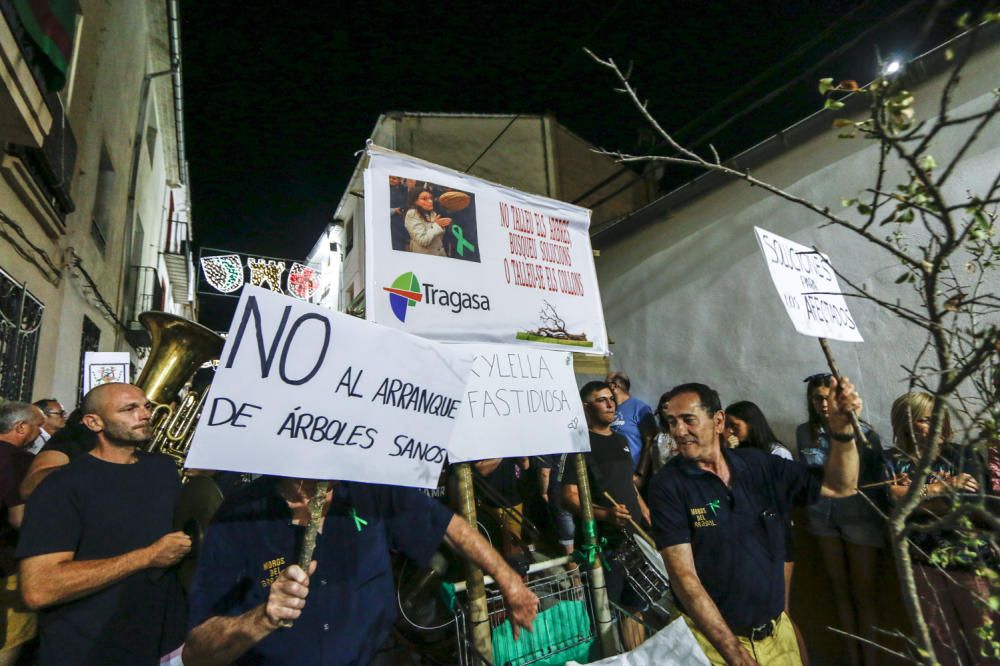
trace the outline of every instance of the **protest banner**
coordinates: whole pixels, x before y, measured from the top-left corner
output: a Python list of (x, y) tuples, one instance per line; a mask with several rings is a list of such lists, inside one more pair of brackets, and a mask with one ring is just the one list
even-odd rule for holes
[(82, 387), (84, 395), (97, 386), (108, 383), (130, 383), (130, 356), (128, 352), (84, 352), (84, 363)]
[(589, 237), (590, 210), (518, 191), (371, 145), (365, 178), (366, 317), (370, 320), (440, 341), (518, 344), (538, 349), (554, 349), (601, 355), (607, 355), (607, 337)]
[(224, 470), (305, 478), (358, 481), (429, 488), (436, 486), (471, 365), (471, 357), (459, 349), (367, 322), (247, 284), (243, 292), (186, 461), (188, 468)]
[(826, 255), (755, 226), (755, 235), (768, 267), (773, 283), (796, 330), (803, 335), (852, 342), (862, 342), (863, 338), (843, 296), (831, 262)]
[(450, 462), (460, 462), (487, 458), (585, 452), (590, 450), (588, 428), (579, 396), (570, 353), (503, 345), (484, 345), (464, 344), (454, 346), (468, 352), (473, 359), (463, 402), (458, 410), (448, 449)]

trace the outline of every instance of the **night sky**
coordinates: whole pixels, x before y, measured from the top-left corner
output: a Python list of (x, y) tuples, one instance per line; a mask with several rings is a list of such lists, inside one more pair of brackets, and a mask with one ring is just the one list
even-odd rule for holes
[[(427, 4), (184, 0), (181, 4), (185, 101), (195, 240), (198, 245), (294, 259), (304, 258), (332, 213), (379, 114), (388, 111), (554, 114), (558, 121), (592, 143), (610, 149), (650, 151), (647, 126), (623, 96), (615, 94), (610, 73), (586, 58), (582, 46), (634, 68), (634, 81), (662, 123), (690, 143), (739, 114), (748, 112), (710, 139), (726, 158), (821, 107), (815, 81), (824, 76), (865, 82), (873, 76), (876, 55), (914, 57), (940, 38), (941, 33), (917, 40), (930, 3), (875, 0), (867, 2), (789, 0), (657, 2), (635, 0), (497, 3), (440, 1)], [(696, 174), (672, 170), (665, 178), (665, 190)]]

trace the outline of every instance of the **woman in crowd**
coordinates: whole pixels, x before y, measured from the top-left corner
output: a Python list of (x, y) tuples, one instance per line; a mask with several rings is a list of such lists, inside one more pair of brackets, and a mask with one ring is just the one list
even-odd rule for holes
[(410, 238), (409, 251), (422, 254), (446, 256), (443, 240), (446, 228), (451, 224), (451, 219), (439, 215), (434, 209), (434, 199), (432, 193), (425, 189), (415, 189), (410, 192), (407, 211), (405, 217), (405, 226)]
[[(726, 415), (727, 441), (732, 449), (737, 446), (755, 448), (788, 460), (793, 460), (792, 452), (780, 442), (773, 432), (764, 414), (755, 403), (748, 401), (739, 401), (728, 406), (725, 411)], [(731, 438), (737, 439), (734, 443)]]
[[(791, 451), (780, 442), (771, 428), (764, 414), (755, 403), (748, 401), (738, 401), (725, 408), (726, 420), (726, 442), (730, 448), (745, 447), (754, 448), (787, 460), (794, 460)], [(785, 612), (791, 619), (790, 602), (790, 592), (794, 567), (794, 552), (792, 536), (792, 520), (786, 516), (786, 547), (784, 568), (785, 590)], [(804, 640), (798, 626), (792, 621), (803, 663), (808, 666), (808, 658)]]
[(654, 413), (653, 418), (656, 428), (655, 432), (646, 437), (636, 472), (639, 482), (638, 486), (643, 493), (650, 479), (671, 459), (678, 454), (678, 448), (667, 427), (665, 410), (667, 393), (661, 396)]
[[(981, 565), (996, 571), (1000, 560), (986, 537), (971, 530), (940, 529), (928, 532), (915, 531), (911, 536), (913, 571), (921, 607), (930, 632), (938, 660), (944, 665), (1000, 663), (981, 656), (979, 630), (990, 617), (986, 602), (990, 597), (989, 584), (984, 577), (976, 575), (976, 568)], [(975, 493), (986, 486), (986, 461), (971, 448), (951, 443), (952, 430), (948, 411), (943, 411), (941, 427), (941, 453), (933, 462), (922, 492), (927, 499), (911, 516), (911, 522), (925, 524), (933, 521), (936, 514), (947, 512), (953, 493)], [(892, 404), (891, 415), (895, 452), (887, 466), (895, 482), (889, 486), (889, 495), (895, 501), (902, 499), (915, 476), (916, 462), (930, 443), (933, 397), (926, 393), (906, 393)]]
[[(883, 461), (881, 441), (870, 425), (862, 422), (861, 427), (869, 446), (860, 448), (859, 486), (863, 488), (838, 497), (822, 497), (808, 508), (809, 532), (817, 537), (831, 585), (841, 630), (876, 643), (878, 581), (876, 577), (878, 551), (884, 544), (884, 517), (879, 513), (884, 501), (883, 488), (878, 485), (882, 478)], [(833, 394), (832, 375), (823, 373), (807, 377), (807, 404), (809, 420), (796, 428), (796, 442), (800, 460), (812, 467), (823, 467), (830, 448), (830, 438), (823, 426)], [(850, 664), (870, 666), (876, 663), (877, 650), (866, 642), (863, 647), (855, 640), (846, 640), (846, 647)]]

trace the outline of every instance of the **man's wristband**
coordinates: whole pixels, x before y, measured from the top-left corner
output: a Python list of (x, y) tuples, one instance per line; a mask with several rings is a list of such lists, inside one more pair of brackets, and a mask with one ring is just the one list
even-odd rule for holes
[(834, 441), (843, 442), (850, 442), (855, 439), (855, 435), (853, 431), (847, 433), (831, 433), (830, 436)]

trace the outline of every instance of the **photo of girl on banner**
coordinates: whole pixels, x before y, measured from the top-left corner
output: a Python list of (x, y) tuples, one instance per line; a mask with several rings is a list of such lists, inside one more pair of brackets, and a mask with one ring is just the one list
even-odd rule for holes
[(391, 242), (394, 250), (480, 262), (474, 195), (429, 182), (421, 182), (396, 176), (389, 176)]

